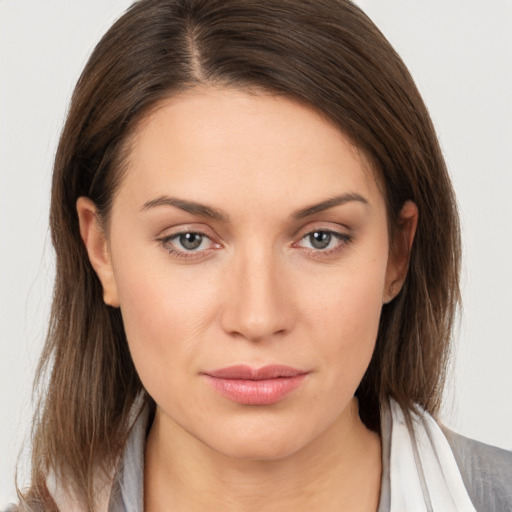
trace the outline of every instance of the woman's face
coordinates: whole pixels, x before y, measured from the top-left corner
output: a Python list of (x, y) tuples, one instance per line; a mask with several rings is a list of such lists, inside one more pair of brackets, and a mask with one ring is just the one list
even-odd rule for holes
[(120, 306), (131, 354), (143, 385), (158, 404), (159, 420), (169, 428), (224, 454), (242, 458), (276, 459), (298, 451), (348, 416), (353, 395), (369, 363), (373, 351), (383, 302), (389, 299), (390, 284), (401, 279), (403, 259), (390, 257), (385, 201), (373, 175), (359, 153), (334, 126), (311, 109), (288, 99), (231, 90), (201, 89), (177, 96), (161, 104), (139, 127), (128, 160), (128, 167), (113, 202), (107, 242), (86, 234), (87, 205), (78, 206), (84, 239), (104, 288), (106, 301)]

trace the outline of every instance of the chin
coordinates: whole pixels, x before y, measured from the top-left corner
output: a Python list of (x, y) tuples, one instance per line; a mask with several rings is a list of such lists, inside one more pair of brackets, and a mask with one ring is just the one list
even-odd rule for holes
[(295, 439), (291, 440), (289, 434), (286, 436), (269, 436), (264, 439), (257, 439), (244, 437), (239, 439), (230, 439), (224, 443), (215, 443), (214, 449), (223, 455), (227, 457), (240, 460), (255, 461), (275, 461), (285, 459), (300, 450), (302, 444)]
[(242, 460), (249, 460), (270, 461), (283, 459), (296, 453), (312, 441), (313, 436), (308, 436), (304, 426), (283, 423), (261, 422), (257, 421), (249, 423), (238, 422), (227, 427), (217, 429), (215, 437), (203, 438), (202, 441), (216, 451), (227, 457)]

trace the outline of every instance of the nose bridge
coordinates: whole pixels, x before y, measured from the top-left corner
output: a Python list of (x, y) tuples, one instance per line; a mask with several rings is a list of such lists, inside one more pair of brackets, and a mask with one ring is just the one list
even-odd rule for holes
[(276, 334), (282, 334), (291, 328), (291, 299), (285, 283), (286, 277), (282, 271), (282, 264), (272, 247), (253, 246), (240, 250), (236, 256), (230, 277), (230, 286), (223, 317), (224, 329), (231, 334), (238, 335), (253, 341), (259, 341)]

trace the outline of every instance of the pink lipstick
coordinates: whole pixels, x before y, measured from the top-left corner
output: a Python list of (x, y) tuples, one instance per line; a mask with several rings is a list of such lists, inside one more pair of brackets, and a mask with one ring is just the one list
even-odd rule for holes
[(279, 365), (269, 365), (258, 369), (245, 365), (236, 365), (203, 373), (208, 382), (218, 393), (227, 398), (244, 405), (269, 405), (278, 402), (301, 385), (308, 372), (287, 366)]

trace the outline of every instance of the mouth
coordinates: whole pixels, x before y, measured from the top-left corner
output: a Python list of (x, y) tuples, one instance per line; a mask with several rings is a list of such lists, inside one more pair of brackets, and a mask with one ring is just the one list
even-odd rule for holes
[(205, 372), (203, 374), (208, 383), (222, 396), (243, 405), (269, 405), (279, 402), (301, 385), (309, 372), (284, 365), (270, 365), (259, 368), (255, 368), (245, 365), (236, 365), (228, 367)]

